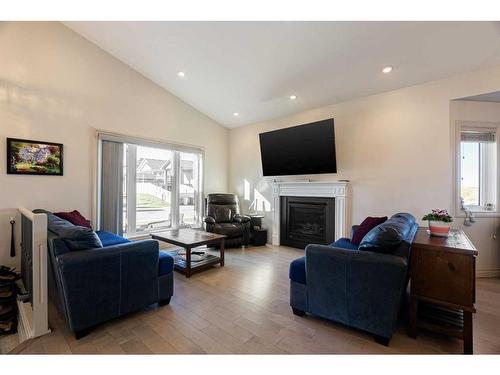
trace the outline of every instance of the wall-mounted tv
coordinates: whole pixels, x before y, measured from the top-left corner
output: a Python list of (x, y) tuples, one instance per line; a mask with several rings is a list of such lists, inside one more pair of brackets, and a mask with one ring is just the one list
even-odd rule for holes
[(335, 145), (334, 119), (329, 119), (320, 121), (259, 134), (262, 165), (264, 176), (320, 174), (325, 173), (337, 173)]

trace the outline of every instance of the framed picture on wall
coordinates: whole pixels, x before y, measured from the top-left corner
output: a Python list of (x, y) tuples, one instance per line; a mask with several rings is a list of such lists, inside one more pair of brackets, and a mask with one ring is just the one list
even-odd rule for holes
[(21, 139), (7, 138), (7, 174), (35, 175), (52, 175), (63, 176), (63, 144), (39, 141), (27, 140)]

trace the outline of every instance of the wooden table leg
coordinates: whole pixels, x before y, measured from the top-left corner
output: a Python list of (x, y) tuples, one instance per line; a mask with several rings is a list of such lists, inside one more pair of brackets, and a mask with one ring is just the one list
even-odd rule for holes
[(472, 312), (464, 311), (463, 315), (464, 317), (464, 329), (463, 333), (464, 349), (464, 354), (473, 354), (473, 323)]
[(225, 243), (225, 239), (223, 238), (220, 245), (220, 266), (222, 267), (224, 266), (225, 258), (224, 260)]
[(417, 318), (418, 306), (418, 298), (411, 295), (410, 300), (409, 322), (408, 332), (408, 336), (412, 338), (416, 338), (417, 336), (417, 322), (418, 316)]
[(186, 276), (188, 279), (191, 275), (191, 247), (186, 247)]

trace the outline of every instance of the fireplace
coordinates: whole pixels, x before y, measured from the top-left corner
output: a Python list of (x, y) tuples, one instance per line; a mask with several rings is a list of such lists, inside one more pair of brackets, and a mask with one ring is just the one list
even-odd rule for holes
[(335, 241), (335, 198), (280, 196), (280, 244), (287, 246), (299, 248), (304, 248), (309, 244), (313, 243), (318, 244), (329, 244)]
[[(334, 208), (334, 218), (332, 219), (334, 227), (334, 237), (332, 242), (343, 237), (348, 237), (350, 226), (350, 216), (349, 212), (351, 204), (351, 197), (349, 183), (348, 181), (275, 181), (273, 185), (272, 214), (272, 244), (277, 246), (281, 244), (281, 228), (287, 226), (282, 224), (281, 201), (282, 197), (291, 197), (296, 198), (300, 197), (311, 198), (331, 198)], [(329, 209), (327, 213), (332, 213)]]

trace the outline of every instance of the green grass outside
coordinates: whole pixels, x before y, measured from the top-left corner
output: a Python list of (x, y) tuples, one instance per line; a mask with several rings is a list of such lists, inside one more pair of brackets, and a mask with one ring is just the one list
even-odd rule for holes
[(137, 201), (136, 203), (138, 208), (163, 208), (168, 207), (170, 206), (168, 202), (162, 200), (150, 194), (138, 193), (137, 196)]

